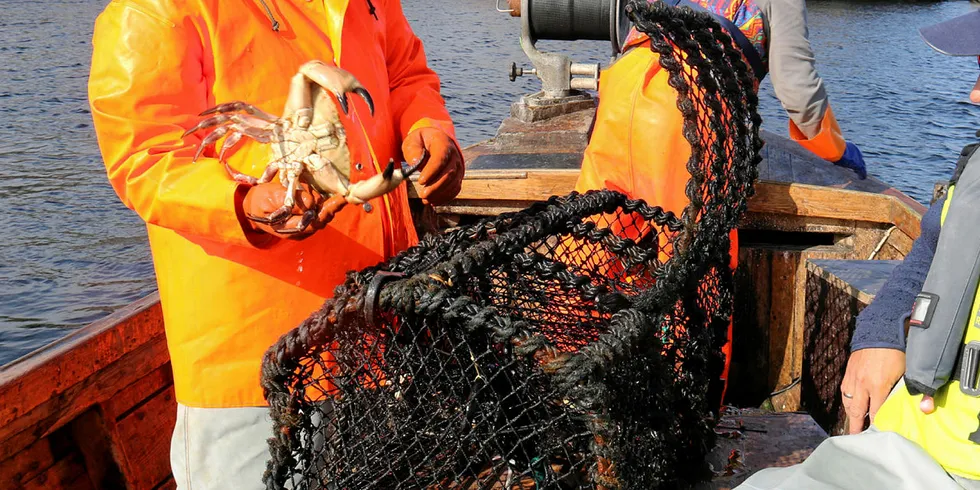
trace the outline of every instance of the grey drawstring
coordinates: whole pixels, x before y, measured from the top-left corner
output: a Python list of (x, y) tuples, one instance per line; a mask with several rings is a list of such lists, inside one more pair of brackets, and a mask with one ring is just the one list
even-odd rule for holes
[(279, 23), (274, 17), (270, 9), (264, 0), (259, 0), (259, 1), (265, 10), (272, 24), (272, 30), (278, 32), (279, 30)]

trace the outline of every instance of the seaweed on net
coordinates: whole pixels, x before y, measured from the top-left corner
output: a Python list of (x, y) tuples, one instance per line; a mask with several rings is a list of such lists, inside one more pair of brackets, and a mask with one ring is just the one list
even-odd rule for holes
[(613, 191), (601, 190), (557, 196), (519, 212), (505, 214), (422, 239), (420, 243), (379, 265), (350, 273), (333, 298), (269, 349), (263, 363), (262, 382), (275, 426), (264, 481), (268, 488), (317, 489), (645, 489), (670, 487), (699, 477), (700, 462), (713, 444), (713, 403), (706, 387), (718, 375), (733, 301), (728, 234), (744, 211), (761, 157), (753, 77), (726, 33), (706, 14), (635, 0), (626, 9), (638, 28), (648, 34), (675, 91), (685, 120), (684, 135), (692, 147), (687, 194), (690, 200), (681, 217)]

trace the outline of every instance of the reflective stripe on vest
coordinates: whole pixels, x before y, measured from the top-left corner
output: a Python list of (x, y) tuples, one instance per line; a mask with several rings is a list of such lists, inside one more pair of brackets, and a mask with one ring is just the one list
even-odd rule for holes
[[(922, 396), (910, 394), (903, 379), (881, 407), (874, 420), (874, 426), (880, 430), (896, 432), (923, 447), (946, 471), (969, 479), (980, 480), (980, 444), (974, 443), (980, 427), (980, 397), (965, 393), (960, 386), (960, 380), (953, 379), (937, 390), (934, 396), (936, 411), (931, 414), (925, 414), (918, 408)], [(964, 334), (960, 343), (961, 348), (972, 343), (980, 344), (980, 290), (975, 294)], [(949, 188), (942, 213), (941, 222), (944, 226), (953, 200), (956, 185)], [(975, 171), (980, 170), (980, 162), (974, 162)], [(973, 203), (959, 204), (968, 206)]]

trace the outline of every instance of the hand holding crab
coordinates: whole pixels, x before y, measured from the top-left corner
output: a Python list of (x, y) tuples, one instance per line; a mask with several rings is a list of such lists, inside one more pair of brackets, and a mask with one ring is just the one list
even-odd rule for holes
[[(347, 203), (343, 196), (321, 197), (305, 183), (298, 184), (294, 199), (294, 205), (285, 219), (275, 225), (246, 218), (248, 215), (259, 216), (266, 216), (278, 210), (284, 201), (287, 189), (280, 182), (269, 182), (248, 187), (238, 209), (244, 226), (252, 231), (294, 239), (302, 239), (325, 227)], [(308, 220), (311, 213), (317, 214), (302, 231), (294, 231), (302, 228), (301, 224)]]
[[(281, 206), (264, 216), (246, 213), (249, 219), (281, 234), (301, 233), (317, 220), (323, 224), (346, 203), (361, 204), (393, 190), (415, 170), (415, 166), (396, 170), (392, 160), (383, 172), (368, 179), (351, 184), (349, 180), (351, 159), (344, 128), (340, 121), (337, 105), (349, 115), (348, 92), (361, 96), (374, 115), (373, 101), (367, 90), (348, 71), (314, 60), (302, 65), (292, 79), (291, 86), (282, 117), (275, 117), (250, 104), (239, 101), (220, 104), (200, 114), (208, 117), (185, 132), (183, 137), (211, 126), (216, 128), (203, 139), (194, 158), (195, 162), (207, 147), (215, 145), (221, 137), (228, 136), (217, 150), (219, 159), (235, 181), (252, 187), (269, 182), (278, 175), (285, 192)], [(260, 143), (272, 144), (274, 157), (261, 176), (257, 178), (237, 172), (226, 163), (225, 153), (240, 141), (244, 135)], [(300, 211), (302, 216), (293, 227), (281, 227), (290, 219), (303, 188), (304, 183), (323, 197), (325, 209), (313, 203), (304, 206)]]

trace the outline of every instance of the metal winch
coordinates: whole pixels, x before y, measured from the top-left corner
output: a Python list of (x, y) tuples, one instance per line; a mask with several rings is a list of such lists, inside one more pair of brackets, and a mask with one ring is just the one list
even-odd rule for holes
[(595, 99), (584, 90), (597, 90), (600, 71), (600, 63), (575, 63), (566, 55), (541, 51), (535, 46), (538, 40), (607, 40), (611, 42), (613, 60), (617, 56), (629, 31), (630, 23), (625, 11), (625, 0), (507, 0), (507, 9), (500, 8), (504, 0), (497, 0), (497, 10), (521, 18), (522, 27), (520, 39), (521, 47), (535, 68), (523, 68), (512, 62), (509, 75), (511, 82), (524, 75), (534, 75), (542, 81), (542, 91), (521, 98), (512, 111), (514, 117), (529, 122), (592, 107)]

